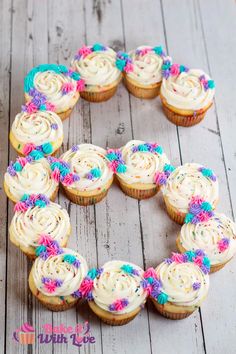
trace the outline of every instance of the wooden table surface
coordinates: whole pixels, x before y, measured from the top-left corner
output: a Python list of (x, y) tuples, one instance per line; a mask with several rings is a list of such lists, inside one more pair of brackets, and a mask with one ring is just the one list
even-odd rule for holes
[[(15, 153), (9, 144), (8, 135), (11, 123), (23, 104), (23, 78), (33, 66), (43, 63), (69, 64), (76, 50), (84, 43), (100, 42), (117, 49), (129, 50), (143, 44), (163, 45), (176, 62), (195, 68), (201, 68), (210, 74), (216, 82), (216, 93), (215, 104), (201, 124), (191, 128), (178, 128), (167, 120), (162, 112), (159, 99), (143, 100), (130, 96), (122, 84), (113, 98), (105, 103), (91, 104), (81, 99), (70, 118), (64, 122), (64, 141), (61, 151), (65, 151), (74, 144), (89, 142), (105, 147), (119, 147), (133, 138), (159, 142), (175, 166), (187, 162), (198, 162), (212, 168), (218, 176), (220, 185), (220, 200), (218, 209), (232, 218), (236, 212), (236, 127), (235, 62), (236, 47), (235, 4), (233, 0), (81, 0), (0, 0), (0, 127), (1, 179), (10, 160), (15, 158)], [(57, 354), (92, 353), (136, 353), (180, 354), (199, 353), (216, 354), (236, 352), (236, 312), (235, 305), (236, 293), (235, 260), (218, 273), (211, 275), (211, 286), (208, 297), (199, 311), (187, 319), (180, 321), (167, 320), (156, 313), (150, 303), (133, 322), (123, 327), (112, 327), (101, 323), (89, 310), (87, 306), (60, 313), (53, 313), (41, 306), (30, 293), (27, 279), (31, 264), (21, 252), (8, 241), (8, 229), (13, 213), (13, 206), (1, 189), (0, 214), (1, 231), (0, 248), (0, 353), (53, 353)], [(120, 259), (134, 262), (142, 267), (155, 266), (176, 249), (175, 238), (180, 228), (167, 217), (160, 194), (149, 200), (139, 202), (124, 195), (114, 184), (106, 199), (95, 206), (81, 207), (70, 202), (60, 192), (58, 202), (67, 209), (71, 217), (73, 230), (69, 245), (85, 256), (90, 266), (100, 266), (110, 259)], [(74, 345), (41, 344), (37, 341), (31, 348), (12, 341), (12, 332), (24, 322), (29, 321), (36, 329), (36, 334), (41, 333), (43, 324), (75, 326), (88, 318), (91, 328), (97, 343), (82, 346), (80, 350)]]

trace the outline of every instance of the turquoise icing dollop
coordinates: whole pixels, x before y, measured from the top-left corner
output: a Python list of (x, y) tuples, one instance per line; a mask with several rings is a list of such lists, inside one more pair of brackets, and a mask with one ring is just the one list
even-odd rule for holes
[(41, 253), (46, 251), (46, 246), (42, 245), (41, 245), (37, 247), (35, 251), (36, 256), (39, 256)]
[(25, 193), (25, 195), (24, 193), (20, 200), (23, 201), (27, 200), (30, 196), (30, 195)]
[(160, 154), (164, 153), (163, 152), (163, 148), (161, 146), (157, 146), (154, 150), (156, 150), (154, 151)]
[(158, 295), (157, 300), (158, 303), (162, 305), (166, 303), (168, 300), (168, 296), (167, 294), (162, 292), (162, 293)]
[(133, 270), (133, 267), (128, 264), (123, 264), (125, 265), (122, 265), (120, 269), (124, 271), (124, 272), (128, 274), (132, 274)]
[(46, 206), (46, 202), (42, 200), (36, 200), (34, 204), (36, 205), (34, 206), (37, 206), (41, 208), (47, 207)]
[(187, 213), (184, 220), (185, 223), (190, 223), (192, 220), (194, 216), (193, 214), (189, 213)]
[(91, 169), (90, 173), (96, 178), (102, 177), (101, 176), (101, 172), (100, 168), (95, 168)]
[(118, 172), (116, 173), (125, 173), (127, 170), (127, 166), (123, 164), (119, 164), (117, 167), (116, 171)]
[(210, 203), (205, 201), (201, 204), (201, 208), (205, 211), (211, 211), (212, 209), (212, 207)]
[(185, 255), (187, 255), (188, 259), (188, 261), (192, 262), (193, 261), (193, 257), (194, 259), (196, 255), (195, 256), (195, 252), (190, 250), (191, 251), (187, 251), (186, 250)]
[(118, 59), (120, 58), (116, 59), (116, 66), (120, 71), (124, 71), (123, 70), (126, 65), (126, 60), (120, 59)]
[(153, 51), (158, 55), (160, 56), (163, 52), (163, 50), (161, 46), (155, 46), (154, 48), (153, 46)]
[(70, 254), (65, 254), (63, 258), (64, 261), (70, 264), (72, 264), (76, 261), (76, 257), (74, 255)]
[(93, 268), (89, 270), (87, 274), (87, 276), (93, 280), (96, 278), (97, 274), (97, 269), (95, 268)]
[(40, 151), (36, 150), (32, 150), (34, 151), (31, 151), (29, 155), (35, 160), (38, 160), (44, 157), (44, 154)]
[(140, 151), (145, 151), (143, 152), (148, 151), (148, 147), (144, 144), (140, 144), (138, 147), (139, 152)]
[(106, 156), (109, 161), (113, 161), (117, 159), (117, 157), (115, 153), (113, 152), (106, 155)]
[(53, 148), (51, 143), (50, 142), (42, 144), (42, 149), (45, 154), (51, 154), (53, 152)]
[(23, 168), (21, 164), (17, 161), (13, 164), (14, 171), (15, 170), (17, 172), (23, 171), (22, 170)]

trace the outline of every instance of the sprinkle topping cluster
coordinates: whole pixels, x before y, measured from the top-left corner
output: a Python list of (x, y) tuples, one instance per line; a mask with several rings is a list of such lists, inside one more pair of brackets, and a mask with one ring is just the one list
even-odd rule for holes
[(188, 213), (187, 213), (184, 221), (185, 223), (189, 223), (196, 224), (200, 222), (205, 222), (209, 220), (214, 214), (212, 207), (212, 205), (199, 196), (193, 196), (189, 204), (189, 209)]
[(25, 212), (30, 208), (36, 207), (43, 208), (47, 206), (50, 202), (49, 198), (42, 194), (34, 194), (28, 195), (30, 194), (24, 194), (19, 202), (16, 203), (14, 207), (14, 212)]

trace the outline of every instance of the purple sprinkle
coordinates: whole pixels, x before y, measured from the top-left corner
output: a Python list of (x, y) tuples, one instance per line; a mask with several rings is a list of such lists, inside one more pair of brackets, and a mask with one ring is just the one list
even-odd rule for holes
[(53, 123), (52, 125), (51, 123), (51, 127), (53, 130), (57, 130), (58, 128), (58, 124), (57, 123)]
[(17, 174), (13, 167), (12, 166), (12, 162), (8, 168), (7, 167), (7, 172), (12, 176), (16, 176)]
[(125, 298), (121, 300), (122, 305), (125, 307), (129, 304), (129, 303), (128, 299)]
[(75, 174), (73, 174), (73, 178), (72, 176), (74, 182), (76, 182), (80, 180), (80, 179), (79, 175)]
[(30, 163), (34, 160), (33, 159), (29, 154), (27, 157), (26, 155), (26, 159), (28, 163)]
[(32, 200), (28, 199), (24, 201), (25, 204), (27, 208), (33, 207), (34, 206), (34, 202)]
[(139, 271), (137, 269), (133, 269), (132, 272), (133, 275), (139, 276)]
[(138, 151), (138, 146), (134, 146), (132, 149), (133, 154), (134, 153)]
[(156, 299), (161, 292), (160, 288), (154, 288), (156, 289), (152, 289), (151, 294), (152, 297)]
[(93, 179), (93, 175), (90, 171), (87, 175), (87, 179), (92, 180)]
[(197, 224), (199, 221), (198, 217), (196, 216), (194, 216), (191, 222), (193, 224)]
[(159, 185), (165, 185), (167, 180), (166, 176), (165, 175), (161, 175), (161, 176), (158, 182)]
[(56, 279), (55, 282), (56, 287), (58, 287), (62, 286), (63, 281), (60, 279)]
[(201, 211), (201, 206), (197, 204), (192, 204), (190, 207), (189, 211), (190, 213), (195, 215), (200, 213)]
[(103, 270), (103, 268), (97, 268), (97, 276), (100, 276), (102, 274)]
[(185, 254), (183, 254), (182, 257), (184, 263), (187, 263), (188, 261), (188, 256)]
[(81, 298), (82, 296), (81, 292), (78, 290), (73, 293), (72, 294), (73, 297), (77, 298)]
[(149, 282), (145, 279), (143, 279), (140, 283), (143, 288), (145, 289), (149, 286)]
[(50, 280), (50, 279), (46, 277), (42, 277), (42, 283), (44, 284), (49, 282)]
[(215, 182), (216, 180), (216, 176), (212, 174), (210, 177), (211, 180)]
[(63, 182), (65, 177), (66, 176), (60, 175), (60, 182)]
[(92, 292), (89, 292), (86, 297), (86, 298), (88, 301), (92, 301), (93, 299), (93, 297)]
[(50, 164), (52, 164), (55, 160), (55, 158), (51, 156), (48, 156), (47, 159)]
[(80, 54), (76, 54), (74, 57), (75, 60), (80, 60), (81, 56)]
[(199, 257), (205, 256), (205, 254), (203, 250), (199, 249), (198, 248), (195, 252), (196, 256), (201, 256)]
[(209, 268), (204, 265), (201, 266), (201, 270), (202, 270), (204, 274), (208, 274), (209, 272)]
[(159, 280), (155, 279), (154, 279), (152, 283), (152, 287), (154, 288), (158, 288), (161, 287), (161, 282)]
[(42, 152), (43, 152), (42, 145), (38, 145), (40, 146), (36, 146), (36, 150)]
[(47, 206), (49, 204), (50, 202), (49, 198), (45, 195), (43, 194), (39, 194), (39, 199), (45, 202)]
[(170, 264), (174, 262), (173, 261), (171, 258), (167, 258), (164, 260), (166, 264)]
[(64, 160), (60, 160), (60, 164), (64, 167), (68, 169), (70, 169), (70, 167), (69, 163), (68, 163), (65, 161)]
[(109, 307), (110, 312), (111, 311), (115, 311), (115, 305), (114, 304), (110, 304)]
[(21, 108), (21, 109), (23, 112), (27, 112), (27, 106), (26, 105), (22, 105)]
[(201, 285), (201, 283), (199, 282), (194, 282), (193, 285), (193, 290), (197, 290), (200, 289)]
[(164, 70), (163, 69), (162, 74), (165, 79), (168, 79), (170, 75), (170, 70)]
[(44, 260), (46, 260), (48, 258), (48, 254), (46, 250), (45, 252), (40, 253), (40, 258)]
[(79, 149), (78, 145), (73, 145), (71, 149), (73, 153), (74, 152), (75, 152), (79, 150)]
[(73, 265), (77, 268), (79, 268), (81, 263), (80, 262), (77, 258), (73, 263)]

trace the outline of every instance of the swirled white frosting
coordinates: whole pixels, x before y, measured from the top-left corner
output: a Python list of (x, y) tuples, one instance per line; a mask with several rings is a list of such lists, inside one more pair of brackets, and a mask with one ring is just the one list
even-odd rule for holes
[[(179, 237), (179, 241), (185, 250), (194, 250), (201, 249), (205, 251), (209, 258), (212, 266), (213, 265), (224, 263), (228, 261), (233, 257), (236, 252), (236, 224), (230, 219), (221, 213), (214, 213), (216, 214), (207, 221), (194, 224), (189, 223), (182, 226)], [(229, 247), (222, 252), (220, 252), (218, 247), (218, 243), (222, 238), (227, 238), (230, 240)]]
[(38, 243), (39, 239), (42, 234), (47, 234), (54, 240), (58, 241), (60, 246), (70, 232), (70, 220), (67, 211), (58, 204), (51, 202), (48, 205), (42, 208), (36, 206), (29, 208), (24, 212), (15, 212), (9, 228), (10, 233), (11, 237), (15, 242), (17, 244), (24, 247), (31, 247), (35, 248), (39, 245)]
[[(74, 189), (82, 191), (91, 191), (102, 188), (106, 183), (110, 181), (113, 176), (113, 172), (109, 169), (108, 165), (109, 161), (105, 156), (107, 151), (97, 146), (90, 144), (82, 144), (78, 146), (78, 150), (74, 151), (71, 149), (64, 153), (61, 157), (63, 160), (70, 164), (72, 172), (78, 174), (81, 180), (75, 182), (66, 188), (70, 189)], [(98, 168), (101, 172), (101, 176), (97, 178), (90, 179), (86, 178), (90, 171), (95, 168)]]
[[(167, 262), (163, 262), (156, 268), (156, 272), (161, 281), (162, 285), (162, 291), (168, 295), (168, 301), (178, 306), (199, 306), (201, 302), (206, 296), (208, 292), (209, 284), (209, 276), (204, 274), (200, 268), (195, 264), (190, 262), (184, 263), (178, 263), (174, 262), (170, 264), (165, 263)], [(193, 284), (195, 283), (200, 283), (200, 288), (194, 291)]]
[(41, 158), (40, 160), (34, 161), (25, 165), (22, 171), (16, 173), (16, 176), (12, 176), (7, 172), (5, 173), (4, 180), (8, 189), (9, 189), (10, 194), (15, 198), (18, 202), (25, 193), (30, 194), (45, 194), (49, 199), (55, 191), (58, 186), (57, 182), (50, 177), (52, 172), (49, 164), (46, 158)]
[[(35, 285), (40, 292), (47, 296), (67, 296), (71, 295), (76, 291), (77, 291), (86, 275), (88, 270), (87, 264), (85, 260), (81, 255), (76, 252), (72, 250), (67, 248), (63, 248), (64, 253), (62, 254), (51, 256), (44, 260), (42, 258), (38, 257), (35, 261), (32, 268), (32, 274)], [(62, 285), (56, 288), (52, 293), (48, 292), (43, 283), (42, 280), (45, 277), (54, 280), (62, 280)], [(62, 259), (65, 254), (69, 254), (74, 256), (80, 261), (80, 265), (78, 268)]]
[[(47, 142), (57, 142), (57, 140), (63, 138), (63, 127), (62, 122), (60, 118), (56, 113), (48, 111), (37, 111), (36, 113), (32, 113), (22, 112), (17, 114), (11, 128), (13, 136), (20, 142), (24, 145), (24, 144), (29, 143), (33, 143), (37, 146), (41, 145)], [(53, 123), (57, 125), (57, 129), (53, 129), (52, 127)]]
[[(119, 311), (112, 311), (112, 313), (118, 314), (122, 314), (132, 312), (140, 306), (144, 304), (146, 299), (147, 294), (143, 288), (140, 283), (142, 279), (143, 270), (139, 267), (131, 263), (120, 261), (115, 260), (105, 263), (103, 267), (103, 271), (99, 277), (94, 279), (94, 287), (92, 291), (93, 298), (95, 303), (101, 308), (105, 310), (110, 312), (109, 307), (111, 304), (117, 300), (124, 299), (124, 298), (128, 300), (128, 305)], [(134, 275), (125, 273), (121, 268), (125, 263), (131, 266), (139, 272), (139, 275)]]
[(72, 69), (78, 72), (81, 76), (81, 77), (85, 82), (86, 86), (103, 86), (111, 84), (118, 80), (121, 75), (120, 70), (116, 66), (116, 53), (110, 48), (108, 48), (104, 51), (97, 51), (93, 52), (85, 57), (81, 57), (79, 60), (75, 59), (71, 62)]
[(160, 154), (147, 151), (141, 151), (133, 152), (132, 148), (139, 145), (145, 144), (145, 142), (140, 140), (131, 140), (126, 145), (121, 148), (122, 153), (122, 157), (127, 167), (126, 173), (117, 173), (118, 177), (128, 184), (140, 183), (149, 184), (154, 184), (154, 176), (156, 172), (162, 172), (165, 164), (169, 164), (169, 161), (164, 153)]
[[(34, 82), (34, 88), (46, 96), (48, 101), (54, 105), (55, 105), (55, 111), (58, 113), (63, 112), (73, 107), (75, 103), (75, 97), (78, 94), (76, 88), (77, 85), (75, 80), (63, 74), (59, 74), (48, 70), (49, 71), (35, 73)], [(62, 89), (62, 85), (66, 83), (72, 83), (74, 87), (69, 93), (63, 94)]]
[(176, 76), (169, 75), (168, 79), (163, 78), (160, 92), (168, 104), (176, 108), (187, 110), (199, 110), (204, 108), (211, 104), (215, 93), (215, 89), (209, 89), (205, 90), (203, 85), (198, 78), (202, 75), (205, 75), (206, 79), (210, 81), (210, 77), (201, 70), (195, 69), (191, 69), (187, 72), (183, 72)]
[[(163, 58), (155, 53), (153, 50), (147, 52), (146, 54), (142, 55), (136, 53), (136, 50), (132, 50), (129, 54), (132, 60), (134, 70), (128, 73), (127, 72), (127, 76), (139, 83), (143, 85), (149, 85), (161, 82), (162, 80), (162, 70)], [(138, 46), (137, 50), (142, 50), (147, 48), (152, 50), (152, 47), (148, 46)]]
[(178, 209), (181, 213), (187, 213), (190, 200), (191, 200), (192, 196), (201, 196), (205, 200), (212, 204), (214, 208), (218, 199), (219, 191), (218, 180), (212, 181), (209, 177), (205, 177), (198, 169), (203, 166), (195, 163), (187, 163), (181, 166), (180, 166), (173, 171), (169, 177), (166, 185), (162, 187), (162, 191), (164, 196), (173, 207)]

